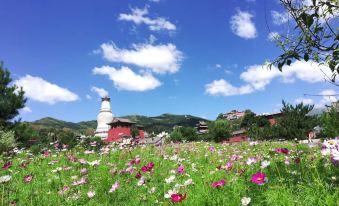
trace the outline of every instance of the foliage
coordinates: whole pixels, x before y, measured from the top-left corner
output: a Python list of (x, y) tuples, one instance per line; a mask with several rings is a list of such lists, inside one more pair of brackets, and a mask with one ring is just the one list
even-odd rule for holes
[(170, 135), (170, 140), (174, 142), (179, 141), (184, 141), (182, 140), (189, 141), (194, 141), (198, 140), (197, 137), (197, 132), (195, 128), (191, 127), (175, 127), (171, 134)]
[(261, 127), (257, 125), (253, 125), (248, 129), (247, 133), (250, 138), (254, 140), (268, 140), (277, 139), (279, 136), (279, 130), (278, 126), (272, 126), (268, 125), (262, 126)]
[(3, 152), (7, 152), (15, 147), (16, 147), (15, 135), (13, 131), (6, 131), (0, 130), (0, 156)]
[(19, 89), (16, 85), (11, 85), (12, 79), (11, 79), (9, 70), (5, 69), (2, 62), (0, 62), (0, 127), (7, 127), (12, 124), (11, 123), (10, 121), (19, 114), (18, 110), (24, 107), (26, 102), (26, 98), (24, 96), (24, 92), (22, 88)]
[(93, 136), (85, 138), (81, 141), (81, 144), (80, 145), (84, 148), (88, 150), (100, 151), (100, 150), (104, 144), (104, 143), (101, 137)]
[(336, 107), (330, 107), (328, 112), (324, 112), (321, 117), (321, 119), (322, 125), (324, 129), (324, 133), (327, 137), (332, 138), (338, 136), (339, 136), (339, 112)]
[(278, 123), (280, 134), (280, 136), (286, 139), (305, 139), (307, 136), (308, 132), (312, 130), (317, 124), (317, 120), (316, 117), (307, 115), (312, 109), (313, 109), (314, 105), (305, 105), (302, 103), (300, 103), (294, 106), (285, 102), (286, 101), (282, 101), (283, 107), (280, 111), (284, 114), (278, 119)]
[(249, 128), (254, 125), (258, 127), (266, 127), (270, 126), (270, 124), (268, 120), (263, 116), (256, 116), (256, 114), (249, 110), (248, 109), (245, 113), (245, 115), (242, 120), (240, 125), (242, 129), (243, 128)]
[(329, 66), (332, 72), (332, 76), (327, 78), (333, 82), (335, 82), (335, 78), (339, 71), (339, 39), (338, 28), (334, 28), (338, 26), (339, 8), (337, 0), (314, 0), (310, 1), (302, 0), (279, 0), (288, 13), (290, 18), (294, 22), (290, 25), (290, 21), (288, 27), (293, 27), (285, 30), (291, 33), (281, 34), (275, 38), (277, 45), (282, 50), (282, 54), (271, 63), (269, 65), (270, 69), (273, 65), (277, 65), (278, 69), (281, 71), (284, 65), (290, 65), (293, 60), (298, 60), (302, 59), (305, 61), (312, 61)]
[(229, 121), (225, 120), (217, 120), (213, 122), (210, 122), (208, 126), (210, 135), (211, 135), (211, 139), (216, 142), (220, 142), (220, 141), (228, 139), (231, 135), (231, 129)]
[(222, 114), (224, 113), (219, 113), (216, 119), (216, 120), (225, 119), (224, 115)]
[(133, 138), (137, 138), (135, 137), (139, 136), (139, 130), (136, 126), (132, 126), (131, 129), (131, 135)]

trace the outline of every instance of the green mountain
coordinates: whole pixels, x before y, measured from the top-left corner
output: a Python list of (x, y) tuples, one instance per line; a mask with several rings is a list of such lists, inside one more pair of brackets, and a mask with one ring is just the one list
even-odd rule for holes
[[(158, 116), (153, 117), (149, 117), (140, 115), (133, 115), (123, 116), (120, 118), (127, 118), (135, 122), (139, 125), (143, 126), (145, 131), (149, 132), (153, 132), (157, 133), (163, 131), (169, 131), (175, 126), (189, 126), (194, 127), (200, 121), (208, 121), (208, 120), (198, 117), (190, 115), (179, 115), (167, 114), (163, 114)], [(47, 128), (46, 129), (52, 128), (57, 129), (67, 129), (78, 132), (82, 132), (86, 130), (86, 129), (90, 129), (94, 130), (96, 128), (97, 124), (96, 120), (87, 121), (83, 121), (76, 123), (64, 121), (48, 117), (28, 123), (32, 126), (37, 129)]]

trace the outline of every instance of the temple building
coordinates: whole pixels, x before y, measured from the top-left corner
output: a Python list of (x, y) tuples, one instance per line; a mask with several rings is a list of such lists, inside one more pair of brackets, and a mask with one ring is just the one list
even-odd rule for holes
[(104, 139), (107, 138), (108, 132), (110, 128), (111, 127), (107, 124), (113, 121), (113, 115), (111, 109), (110, 102), (110, 98), (106, 96), (107, 97), (102, 98), (101, 107), (99, 114), (97, 116), (97, 128), (95, 132), (95, 136), (98, 136)]
[(136, 123), (124, 118), (114, 118), (111, 109), (110, 102), (110, 98), (108, 97), (104, 97), (103, 99), (102, 97), (101, 107), (100, 111), (97, 117), (97, 128), (95, 132), (95, 136), (97, 136), (101, 137), (104, 141), (108, 142), (117, 141), (122, 141), (123, 138), (132, 138), (132, 128), (134, 127), (138, 130), (138, 134), (136, 136), (143, 139), (144, 137), (144, 132), (141, 126), (136, 126)]

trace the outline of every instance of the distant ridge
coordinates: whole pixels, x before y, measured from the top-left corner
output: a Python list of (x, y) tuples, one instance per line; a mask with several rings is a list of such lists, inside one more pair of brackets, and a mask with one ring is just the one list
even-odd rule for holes
[[(190, 115), (181, 115), (167, 114), (168, 113), (157, 116), (150, 117), (139, 115), (132, 115), (122, 116), (122, 118), (127, 118), (137, 123), (138, 125), (142, 125), (147, 132), (155, 132), (157, 133), (163, 131), (170, 131), (175, 125), (182, 126), (189, 126), (194, 127), (200, 121), (210, 121), (203, 118), (198, 117)], [(60, 120), (51, 117), (47, 117), (31, 122), (27, 122), (36, 129), (40, 129), (44, 128), (49, 129), (55, 128), (53, 129), (62, 129), (66, 128), (76, 132), (80, 132), (89, 129), (95, 129), (97, 125), (96, 120), (86, 121), (82, 121), (77, 123)]]

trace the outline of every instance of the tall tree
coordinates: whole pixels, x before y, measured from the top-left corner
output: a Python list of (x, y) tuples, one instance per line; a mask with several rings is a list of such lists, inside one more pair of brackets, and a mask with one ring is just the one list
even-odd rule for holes
[(282, 49), (282, 54), (276, 58), (273, 62), (269, 64), (270, 69), (275, 64), (281, 72), (284, 65), (290, 65), (293, 60), (298, 60), (313, 61), (327, 66), (332, 70), (332, 75), (325, 78), (331, 81), (335, 84), (335, 79), (339, 72), (339, 38), (338, 27), (339, 7), (338, 0), (279, 0), (288, 13), (289, 17), (287, 33), (274, 36), (278, 47)]
[[(328, 111), (323, 113), (321, 117), (322, 125), (323, 126), (325, 135), (329, 138), (333, 138), (337, 136), (339, 136), (339, 111), (337, 107), (333, 106), (332, 106), (328, 108)], [(339, 104), (339, 101), (337, 101), (337, 104)]]
[(310, 131), (316, 126), (317, 122), (317, 121), (316, 117), (308, 115), (309, 112), (313, 109), (314, 105), (305, 105), (302, 103), (300, 103), (294, 106), (284, 101), (282, 101), (283, 107), (280, 111), (284, 114), (278, 120), (278, 127), (280, 127), (280, 131), (281, 133), (280, 135), (286, 139), (305, 139)]
[(9, 70), (5, 69), (3, 65), (3, 61), (0, 64), (0, 127), (7, 127), (10, 123), (11, 120), (19, 114), (18, 110), (24, 107), (27, 99), (24, 96), (24, 92), (22, 88), (19, 88), (15, 85), (11, 85), (12, 79), (11, 79)]
[(225, 120), (217, 120), (213, 122), (210, 122), (209, 127), (208, 125), (209, 131), (210, 136), (211, 134), (211, 140), (212, 138), (215, 142), (219, 142), (223, 140), (228, 139), (231, 135), (231, 130), (229, 121)]

